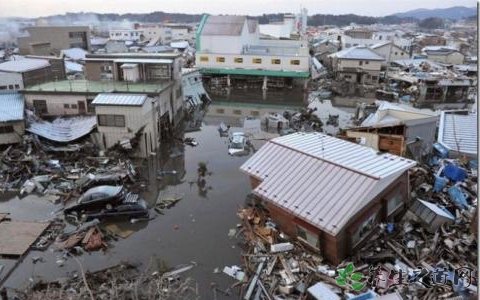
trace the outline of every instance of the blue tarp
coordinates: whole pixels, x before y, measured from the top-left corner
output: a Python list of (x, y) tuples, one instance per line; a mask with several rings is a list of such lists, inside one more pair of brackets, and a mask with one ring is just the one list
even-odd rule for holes
[(459, 181), (463, 181), (465, 180), (467, 176), (467, 172), (463, 169), (457, 166), (452, 164), (448, 164), (444, 169), (443, 172), (446, 177), (451, 180), (455, 182)]
[(438, 176), (435, 175), (435, 180), (434, 185), (433, 192), (441, 192), (446, 185), (446, 183), (449, 181), (446, 178)]

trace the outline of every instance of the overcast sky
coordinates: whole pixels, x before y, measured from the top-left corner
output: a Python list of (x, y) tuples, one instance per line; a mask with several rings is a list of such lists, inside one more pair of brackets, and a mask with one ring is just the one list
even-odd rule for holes
[(284, 12), (297, 12), (302, 6), (307, 8), (309, 15), (317, 13), (342, 14), (351, 13), (370, 16), (382, 16), (419, 8), (444, 8), (454, 6), (476, 6), (476, 0), (304, 0), (300, 1), (294, 0), (167, 0), (47, 0), (0, 0), (0, 16), (38, 17), (71, 12), (134, 13), (141, 13), (157, 11), (191, 13), (232, 14), (243, 14), (258, 15), (263, 13)]

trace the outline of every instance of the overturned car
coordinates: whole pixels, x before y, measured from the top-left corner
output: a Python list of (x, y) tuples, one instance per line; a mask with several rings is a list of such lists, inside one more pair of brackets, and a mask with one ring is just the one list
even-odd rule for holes
[(64, 214), (67, 216), (74, 216), (84, 221), (88, 221), (96, 218), (101, 220), (103, 219), (126, 218), (137, 218), (148, 217), (148, 209), (146, 203), (139, 195), (129, 192), (121, 186), (116, 186), (102, 185), (90, 189), (86, 192), (78, 199), (77, 204), (71, 206), (64, 209)]

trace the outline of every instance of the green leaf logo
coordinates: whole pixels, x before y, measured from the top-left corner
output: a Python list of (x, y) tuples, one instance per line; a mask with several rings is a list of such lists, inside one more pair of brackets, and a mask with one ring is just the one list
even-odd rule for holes
[(338, 277), (335, 278), (336, 280), (337, 285), (342, 286), (347, 286), (349, 287), (355, 291), (360, 291), (367, 285), (362, 281), (364, 277), (362, 273), (355, 272), (355, 268), (353, 264), (349, 263), (345, 268), (337, 269)]

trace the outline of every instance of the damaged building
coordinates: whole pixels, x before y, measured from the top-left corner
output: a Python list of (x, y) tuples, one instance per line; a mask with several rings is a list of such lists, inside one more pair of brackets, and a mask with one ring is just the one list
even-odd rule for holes
[(25, 131), (24, 114), (24, 99), (22, 95), (16, 92), (6, 91), (0, 91), (0, 101), (1, 105), (0, 110), (0, 145), (19, 143), (22, 141), (22, 138)]
[(366, 94), (364, 92), (359, 91), (360, 87), (364, 88), (371, 87), (375, 88), (379, 82), (381, 67), (386, 58), (384, 58), (371, 49), (365, 46), (356, 46), (328, 55), (331, 61), (329, 64), (332, 69), (334, 78), (338, 81), (332, 87), (335, 92), (343, 96), (361, 94)]
[(301, 39), (264, 39), (260, 37), (258, 21), (242, 16), (216, 16), (204, 15), (197, 31), (196, 40), (196, 65), (204, 76), (206, 82), (220, 87), (254, 87), (265, 90), (269, 88), (279, 88), (291, 86), (299, 86), (305, 88), (310, 76), (310, 68), (311, 60), (307, 41)]
[(326, 260), (337, 264), (353, 253), (372, 232), (378, 223), (396, 219), (400, 215), (409, 199), (408, 169), (416, 165), (414, 161), (387, 153), (381, 154), (370, 148), (319, 133), (296, 133), (271, 140), (241, 166), (241, 170), (249, 176), (255, 197), (262, 201), (273, 220), (283, 232), (303, 242), (307, 247), (319, 252)]
[(463, 156), (475, 159), (478, 153), (478, 117), (477, 113), (473, 113), (465, 110), (463, 111), (445, 111), (441, 112), (440, 121), (438, 131), (438, 142), (447, 149), (449, 157), (459, 157)]
[(438, 120), (438, 116), (432, 112), (422, 111), (406, 105), (395, 104), (383, 101), (377, 101), (378, 107), (376, 111), (365, 118), (358, 128), (350, 128), (346, 130), (346, 137), (358, 139), (361, 144), (371, 147), (376, 150), (402, 156), (409, 155), (419, 159), (430, 152), (433, 144)]
[(36, 85), (27, 88), (22, 92), (25, 96), (27, 106), (40, 116), (54, 116), (95, 114), (95, 107), (92, 103), (96, 96), (101, 93), (146, 94), (154, 98), (159, 97), (166, 100), (162, 104), (168, 112), (167, 117), (169, 126), (174, 126), (180, 122), (183, 111), (183, 95), (181, 85), (181, 54), (156, 54), (122, 53), (120, 54), (103, 54), (87, 55), (85, 62), (85, 80), (70, 80), (54, 81)]
[(96, 139), (102, 149), (107, 149), (112, 147), (117, 144), (127, 150), (134, 149), (135, 143), (138, 145), (136, 155), (140, 157), (146, 157), (157, 149), (163, 136), (169, 133), (165, 131), (168, 127), (161, 123), (163, 114), (167, 116), (165, 121), (168, 122), (168, 112), (163, 111), (165, 108), (160, 98), (152, 98), (145, 94), (125, 94), (103, 93), (97, 96), (92, 103), (95, 107), (97, 122), (98, 135)]

